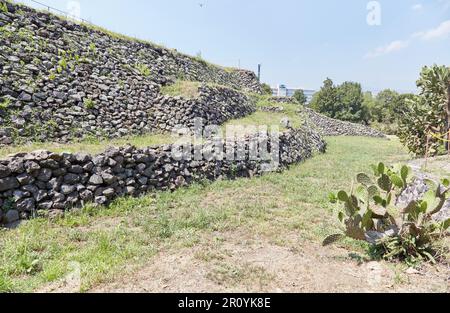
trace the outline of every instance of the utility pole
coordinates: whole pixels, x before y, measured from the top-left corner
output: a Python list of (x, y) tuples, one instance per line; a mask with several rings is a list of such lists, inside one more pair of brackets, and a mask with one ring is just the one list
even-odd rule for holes
[(263, 65), (259, 64), (258, 65), (258, 81), (261, 82), (261, 66)]

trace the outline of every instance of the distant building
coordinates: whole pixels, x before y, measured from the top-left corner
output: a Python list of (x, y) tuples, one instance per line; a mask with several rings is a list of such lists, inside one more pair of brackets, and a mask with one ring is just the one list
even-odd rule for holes
[(312, 100), (313, 96), (313, 95), (317, 92), (313, 90), (309, 90), (298, 88), (289, 88), (285, 85), (281, 84), (276, 87), (272, 88), (272, 90), (273, 96), (282, 97), (292, 97), (296, 91), (301, 90), (303, 90), (304, 93), (307, 98), (308, 103)]

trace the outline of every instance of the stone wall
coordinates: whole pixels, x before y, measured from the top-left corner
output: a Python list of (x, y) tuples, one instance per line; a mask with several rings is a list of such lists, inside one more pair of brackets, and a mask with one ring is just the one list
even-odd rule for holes
[(258, 107), (258, 110), (263, 112), (276, 113), (282, 113), (286, 110), (283, 107), (279, 106), (264, 106), (262, 107)]
[[(185, 157), (196, 151), (206, 151), (213, 146), (213, 142), (208, 142), (200, 146), (188, 145), (187, 153), (181, 161), (173, 156), (171, 145), (142, 148), (131, 147), (111, 148), (101, 154), (94, 156), (80, 153), (74, 154), (58, 154), (45, 151), (15, 155), (0, 161), (0, 219), (6, 224), (14, 223), (18, 220), (36, 216), (38, 213), (55, 214), (93, 202), (99, 204), (106, 204), (117, 197), (129, 195), (135, 196), (154, 190), (172, 190), (202, 179), (212, 180), (260, 175), (265, 172), (264, 165), (268, 163), (259, 154), (257, 158), (251, 157), (250, 146), (259, 145), (265, 142), (251, 137), (235, 141), (232, 150), (225, 145), (225, 153), (237, 154), (237, 151), (244, 151), (243, 157), (235, 161), (228, 157), (223, 160), (218, 158), (195, 160)], [(325, 152), (326, 144), (319, 134), (309, 129), (292, 129), (282, 134), (278, 142), (274, 142), (269, 135), (266, 141), (272, 153), (276, 153), (280, 161), (278, 170), (284, 169), (290, 165), (311, 157), (315, 151)]]
[(203, 125), (221, 125), (228, 120), (242, 118), (256, 111), (256, 105), (251, 98), (235, 90), (223, 87), (203, 85), (199, 89), (199, 96), (195, 99), (185, 99), (181, 97), (176, 97), (162, 96), (155, 101), (155, 104), (150, 111), (150, 117), (149, 124), (153, 125), (156, 129), (164, 131), (171, 131), (176, 126), (181, 125), (190, 128), (194, 127), (194, 122), (197, 117), (203, 119)]
[(383, 138), (387, 137), (382, 133), (369, 127), (359, 124), (352, 123), (338, 120), (330, 118), (324, 115), (320, 114), (309, 108), (304, 107), (300, 110), (300, 114), (302, 114), (311, 126), (316, 128), (323, 136), (361, 136)]
[(223, 85), (234, 90), (261, 92), (261, 88), (256, 76), (253, 72), (222, 68), (156, 45), (126, 38), (67, 21), (50, 14), (38, 12), (28, 7), (8, 4), (8, 12), (0, 12), (0, 117), (0, 144), (10, 144), (15, 141), (28, 140), (56, 140), (65, 142), (88, 135), (97, 136), (121, 136), (129, 134), (142, 134), (159, 127), (149, 122), (161, 97), (160, 86), (173, 83), (177, 79), (183, 79)]
[(299, 106), (299, 103), (295, 98), (291, 97), (278, 97), (274, 96), (269, 99), (270, 101), (285, 104), (298, 104)]

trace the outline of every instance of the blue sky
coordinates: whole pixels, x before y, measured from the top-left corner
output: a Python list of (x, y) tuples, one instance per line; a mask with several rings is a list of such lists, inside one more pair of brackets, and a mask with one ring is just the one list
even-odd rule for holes
[[(192, 55), (200, 51), (204, 59), (225, 66), (239, 66), (256, 71), (258, 62), (262, 64), (262, 80), (271, 84), (284, 83), (291, 87), (318, 89), (327, 76), (339, 83), (347, 80), (360, 82), (366, 90), (376, 91), (387, 88), (403, 91), (415, 91), (415, 82), (423, 65), (440, 64), (450, 65), (450, 0), (379, 0), (380, 10), (365, 0), (149, 0), (79, 0), (82, 17), (111, 30), (155, 42)], [(56, 8), (67, 11), (71, 1), (61, 0), (37, 0)], [(379, 18), (380, 25), (368, 25), (368, 16)], [(20, 1), (38, 7), (27, 0)]]

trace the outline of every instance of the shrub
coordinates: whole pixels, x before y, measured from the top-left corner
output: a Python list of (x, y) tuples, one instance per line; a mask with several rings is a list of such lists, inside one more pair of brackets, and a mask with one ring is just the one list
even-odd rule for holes
[(270, 85), (266, 84), (267, 83), (262, 83), (261, 86), (263, 93), (263, 95), (272, 95), (273, 93), (271, 88)]
[(368, 242), (376, 253), (383, 258), (389, 260), (402, 259), (411, 265), (421, 261), (429, 261), (434, 262), (443, 254), (439, 242), (450, 225), (450, 219), (443, 222), (435, 222), (431, 216), (441, 211), (448, 197), (450, 182), (444, 178), (441, 183), (437, 184), (431, 181), (427, 181), (429, 190), (421, 199), (411, 202), (405, 206), (399, 208), (397, 204), (397, 197), (401, 195), (411, 180), (411, 170), (407, 166), (395, 167), (388, 167), (382, 163), (373, 167), (373, 178), (364, 173), (358, 174), (356, 178), (357, 185), (353, 186), (350, 194), (342, 190), (336, 195), (330, 193), (330, 202), (335, 203), (340, 202), (343, 206), (338, 215), (339, 221), (344, 225), (344, 234), (337, 234), (330, 236), (324, 240), (324, 245), (330, 244), (346, 236), (354, 239)]
[(429, 155), (436, 155), (444, 147), (445, 135), (448, 131), (448, 119), (450, 114), (448, 106), (450, 106), (450, 69), (445, 66), (439, 66), (435, 65), (431, 68), (423, 67), (417, 86), (421, 89), (420, 95), (414, 97), (408, 101), (408, 106), (399, 122), (399, 128), (398, 135), (402, 143), (413, 153), (419, 156), (426, 155), (427, 145)]

